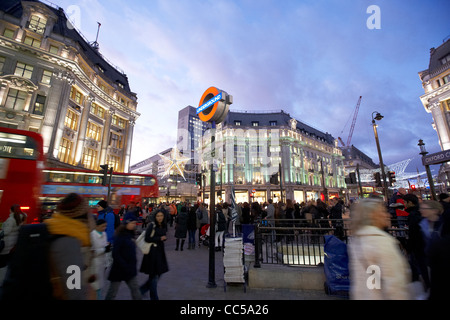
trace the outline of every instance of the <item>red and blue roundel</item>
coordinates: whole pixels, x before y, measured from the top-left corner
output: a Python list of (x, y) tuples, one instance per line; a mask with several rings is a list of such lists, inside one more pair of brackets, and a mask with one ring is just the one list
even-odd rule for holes
[(220, 123), (225, 120), (229, 110), (229, 105), (232, 104), (232, 96), (228, 95), (225, 91), (217, 89), (216, 87), (209, 87), (203, 94), (200, 100), (199, 105), (197, 109), (197, 113), (201, 121), (207, 122), (211, 122)]

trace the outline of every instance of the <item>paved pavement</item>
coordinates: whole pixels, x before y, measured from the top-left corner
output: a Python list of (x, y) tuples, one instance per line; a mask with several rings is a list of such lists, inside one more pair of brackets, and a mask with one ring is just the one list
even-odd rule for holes
[[(323, 291), (278, 289), (263, 289), (246, 287), (244, 292), (244, 284), (229, 284), (225, 286), (224, 278), (223, 255), (222, 251), (215, 253), (215, 278), (216, 288), (207, 288), (209, 277), (209, 248), (203, 245), (192, 250), (187, 250), (187, 238), (183, 251), (175, 251), (175, 246), (174, 227), (169, 227), (168, 235), (168, 239), (165, 244), (165, 249), (169, 267), (169, 272), (163, 274), (158, 283), (158, 293), (160, 300), (197, 300), (201, 301), (212, 300), (335, 300), (340, 298), (326, 295)], [(125, 282), (122, 282), (116, 300), (131, 300), (131, 294)], [(138, 272), (138, 282), (142, 285), (147, 279), (147, 275)], [(139, 268), (142, 255), (138, 249), (138, 270)], [(105, 293), (109, 285), (107, 281), (105, 288)], [(138, 232), (142, 230), (138, 225)], [(145, 299), (149, 299), (148, 294)]]

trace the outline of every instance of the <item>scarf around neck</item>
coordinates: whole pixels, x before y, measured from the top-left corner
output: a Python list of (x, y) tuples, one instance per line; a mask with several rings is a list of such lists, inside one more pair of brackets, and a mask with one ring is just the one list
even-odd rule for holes
[(68, 217), (56, 212), (52, 216), (51, 218), (44, 221), (47, 226), (49, 231), (51, 234), (62, 235), (68, 236), (76, 238), (80, 240), (83, 246), (90, 246), (90, 238), (89, 229), (87, 225), (81, 221)]

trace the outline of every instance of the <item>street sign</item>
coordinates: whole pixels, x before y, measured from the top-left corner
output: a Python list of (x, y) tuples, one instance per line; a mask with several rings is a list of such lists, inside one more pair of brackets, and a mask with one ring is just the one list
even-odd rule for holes
[(423, 156), (422, 158), (422, 162), (424, 166), (429, 165), (439, 164), (444, 163), (450, 161), (450, 150), (445, 150), (440, 152)]

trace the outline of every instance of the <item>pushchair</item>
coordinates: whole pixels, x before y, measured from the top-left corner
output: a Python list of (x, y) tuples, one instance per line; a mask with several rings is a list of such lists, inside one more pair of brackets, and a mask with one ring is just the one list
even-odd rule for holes
[(203, 245), (209, 247), (209, 230), (210, 224), (207, 224), (202, 227), (200, 233), (201, 231), (200, 239)]

